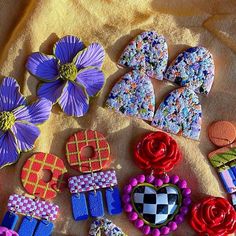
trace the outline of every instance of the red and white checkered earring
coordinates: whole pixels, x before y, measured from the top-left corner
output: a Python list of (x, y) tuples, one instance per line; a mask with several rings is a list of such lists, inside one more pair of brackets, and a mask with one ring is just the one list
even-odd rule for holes
[[(73, 216), (76, 221), (84, 220), (88, 219), (89, 215), (92, 217), (103, 217), (105, 213), (103, 201), (103, 195), (101, 189), (105, 188), (106, 201), (108, 213), (111, 215), (120, 214), (122, 211), (120, 196), (119, 190), (117, 186), (116, 170), (111, 170), (101, 171), (109, 166), (111, 161), (109, 144), (103, 135), (97, 131), (89, 130), (84, 131), (81, 131), (74, 134), (68, 139), (66, 146), (66, 154), (68, 162), (72, 168), (83, 173), (83, 175), (70, 177), (69, 180), (69, 188), (72, 195), (71, 200)], [(88, 192), (88, 198), (86, 201), (86, 198), (85, 192)], [(87, 200), (88, 200), (88, 208), (87, 205)]]

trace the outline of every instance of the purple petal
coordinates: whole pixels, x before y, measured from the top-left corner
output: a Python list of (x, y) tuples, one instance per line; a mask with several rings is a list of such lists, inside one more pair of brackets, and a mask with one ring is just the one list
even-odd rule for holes
[(23, 123), (18, 121), (19, 122), (15, 122), (14, 126), (12, 127), (12, 131), (16, 138), (18, 147), (20, 150), (21, 151), (28, 151), (34, 148), (34, 144), (40, 133), (40, 132), (39, 128), (32, 124), (27, 123)]
[(74, 83), (70, 82), (68, 82), (68, 86), (64, 89), (62, 96), (59, 99), (59, 104), (64, 112), (68, 115), (75, 116), (79, 117), (84, 115), (88, 110), (89, 106), (89, 102), (88, 97), (80, 86)]
[(61, 96), (63, 89), (66, 85), (65, 81), (61, 80), (63, 79), (58, 79), (58, 80), (48, 83), (44, 83), (40, 84), (39, 89), (38, 87), (37, 93), (38, 97), (43, 98), (45, 98), (49, 100), (53, 103), (56, 103), (59, 97)]
[(87, 92), (89, 96), (93, 96), (99, 92), (102, 88), (105, 80), (103, 72), (96, 68), (93, 68), (89, 67), (82, 70), (80, 70), (75, 81), (81, 84), (85, 87)]
[(93, 66), (98, 68), (100, 69), (104, 60), (105, 54), (103, 47), (100, 44), (96, 43), (92, 43), (89, 47), (85, 49), (77, 55), (75, 59), (75, 63), (78, 69), (84, 68), (89, 66)]
[(16, 120), (20, 121), (24, 121), (29, 122), (33, 124), (40, 124), (48, 120), (52, 108), (52, 104), (49, 100), (45, 99), (41, 99), (31, 105), (27, 106), (21, 107), (18, 109), (14, 110), (14, 113)]
[(51, 81), (56, 80), (59, 74), (58, 69), (58, 63), (56, 59), (52, 56), (47, 55), (37, 52), (36, 53), (32, 53), (29, 57), (26, 64), (26, 67), (29, 72), (38, 78), (44, 81)]
[(16, 140), (11, 131), (7, 131), (1, 136), (0, 137), (0, 168), (1, 168), (6, 165), (8, 165), (17, 161), (19, 155), (19, 151), (17, 147)]
[(79, 51), (81, 51), (84, 47), (83, 41), (82, 43), (80, 40), (80, 39), (74, 36), (71, 36), (69, 35), (62, 38), (55, 44), (54, 49), (54, 55), (59, 59), (62, 64), (71, 63), (72, 61)]
[(0, 112), (3, 111), (11, 111), (17, 107), (22, 105), (26, 105), (26, 101), (24, 97), (20, 92), (20, 87), (16, 80), (12, 78), (8, 77), (6, 78), (4, 78), (0, 86)]

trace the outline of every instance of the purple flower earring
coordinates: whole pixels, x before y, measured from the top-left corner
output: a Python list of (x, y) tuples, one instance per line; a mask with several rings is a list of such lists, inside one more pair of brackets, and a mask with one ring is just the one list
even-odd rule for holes
[(86, 48), (81, 40), (74, 36), (65, 36), (58, 41), (54, 46), (53, 51), (53, 55), (46, 55), (40, 52), (32, 53), (29, 57), (26, 66), (29, 72), (43, 82), (38, 88), (37, 95), (41, 98), (47, 98), (53, 103), (58, 103), (63, 111), (68, 115), (76, 116), (79, 117), (84, 115), (88, 111), (89, 105), (89, 96), (94, 96), (102, 89), (105, 80), (103, 72), (100, 70), (105, 56), (103, 47), (97, 43), (93, 43)]
[(52, 105), (51, 102), (45, 99), (39, 100), (31, 105), (27, 105), (25, 97), (19, 92), (20, 88), (16, 80), (8, 77), (9, 78), (4, 78), (0, 87), (0, 168), (13, 163), (16, 162), (19, 156), (20, 152), (30, 151), (33, 148), (34, 144), (40, 133), (39, 129), (36, 125), (40, 124), (47, 120), (50, 114)]

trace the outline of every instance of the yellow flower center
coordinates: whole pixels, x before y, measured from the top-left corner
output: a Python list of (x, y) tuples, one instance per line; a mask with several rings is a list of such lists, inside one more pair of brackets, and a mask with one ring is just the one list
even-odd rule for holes
[(74, 81), (75, 81), (77, 74), (78, 71), (77, 70), (76, 66), (72, 63), (66, 63), (68, 64), (64, 64), (60, 66), (59, 71), (60, 77), (65, 80)]
[(4, 132), (10, 129), (14, 124), (16, 119), (15, 118), (14, 114), (12, 112), (4, 111), (5, 112), (0, 112), (0, 130)]

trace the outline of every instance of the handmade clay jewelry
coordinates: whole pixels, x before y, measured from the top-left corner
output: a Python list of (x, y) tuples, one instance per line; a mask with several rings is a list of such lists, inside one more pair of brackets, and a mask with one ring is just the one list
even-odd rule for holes
[(193, 206), (191, 213), (191, 218), (190, 223), (193, 228), (199, 235), (220, 236), (226, 236), (235, 233), (236, 229), (236, 212), (234, 209), (226, 199), (219, 197), (210, 196), (203, 199), (198, 203)]
[(144, 72), (133, 70), (122, 77), (120, 81), (116, 83), (112, 89), (106, 102), (106, 107), (110, 108), (115, 111), (123, 114), (129, 116), (134, 116), (142, 119), (151, 121), (153, 117), (155, 108), (155, 98), (154, 89), (151, 81)]
[[(26, 161), (22, 169), (21, 175), (21, 179), (23, 186), (28, 193), (37, 197), (45, 199), (51, 199), (56, 197), (57, 193), (60, 189), (60, 184), (63, 180), (64, 175), (67, 171), (63, 162), (61, 159), (54, 155), (40, 152), (35, 154)], [(43, 170), (49, 170), (52, 175), (49, 181), (45, 182), (39, 175)]]
[[(76, 221), (88, 219), (89, 215), (92, 217), (103, 217), (105, 213), (101, 189), (105, 188), (106, 202), (107, 208), (110, 215), (120, 214), (122, 210), (120, 197), (115, 170), (100, 171), (104, 168), (109, 166), (110, 162), (110, 147), (104, 136), (99, 132), (91, 130), (86, 130), (84, 131), (80, 131), (72, 135), (68, 140), (66, 147), (67, 160), (72, 167), (81, 172), (86, 174), (69, 178), (69, 188), (72, 195), (71, 200), (73, 216)], [(83, 154), (83, 149), (88, 148), (89, 146), (93, 151), (91, 156), (89, 157)], [(85, 192), (88, 192), (88, 205), (86, 198)]]
[(126, 235), (122, 230), (109, 220), (105, 218), (99, 218), (95, 220), (94, 220), (91, 225), (89, 232), (89, 236), (100, 236), (104, 234), (106, 236), (126, 236)]
[[(19, 220), (19, 216), (16, 214), (24, 215), (24, 216), (18, 230), (17, 234), (13, 234), (11, 235), (30, 236), (50, 236), (53, 230), (54, 226), (53, 222), (56, 218), (58, 214), (59, 207), (55, 204), (40, 200), (41, 199), (23, 196), (23, 195), (14, 194), (9, 197), (8, 204), (8, 210), (3, 219), (1, 226), (6, 228), (10, 230), (14, 230)], [(0, 230), (4, 230), (1, 227)]]
[(134, 156), (135, 163), (143, 170), (150, 174), (141, 174), (135, 177), (131, 178), (127, 185), (124, 187), (124, 191), (122, 199), (124, 204), (124, 209), (128, 216), (129, 220), (133, 222), (136, 228), (140, 229), (145, 235), (150, 235), (155, 236), (168, 234), (172, 231), (176, 230), (179, 224), (183, 222), (184, 218), (188, 211), (189, 206), (191, 202), (191, 191), (187, 186), (186, 180), (182, 180), (176, 175), (169, 177), (165, 172), (172, 170), (175, 164), (180, 160), (181, 156), (178, 146), (175, 140), (165, 133), (159, 131), (150, 133), (143, 138), (136, 146)]
[(156, 112), (151, 125), (168, 132), (175, 134), (179, 134), (185, 137), (193, 139), (198, 140), (200, 136), (201, 126), (201, 122), (202, 112), (200, 103), (197, 95), (193, 90), (186, 88), (180, 88), (171, 92), (159, 106)]
[(166, 69), (167, 64), (168, 60), (168, 50), (166, 41), (164, 36), (160, 35), (154, 31), (148, 31), (140, 34), (134, 39), (130, 42), (123, 52), (119, 60), (118, 64), (123, 66), (132, 68), (134, 70), (143, 70), (148, 77), (160, 80), (164, 79), (163, 78), (163, 74)]

